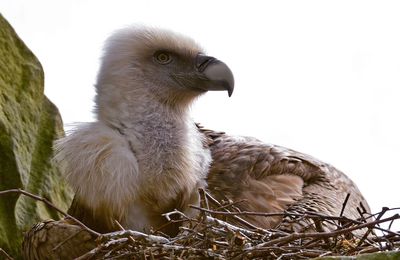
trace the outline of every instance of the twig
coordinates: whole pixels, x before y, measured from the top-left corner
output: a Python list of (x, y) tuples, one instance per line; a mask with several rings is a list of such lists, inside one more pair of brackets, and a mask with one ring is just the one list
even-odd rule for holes
[(242, 233), (246, 235), (254, 236), (255, 235), (259, 236), (260, 234), (257, 233), (243, 228), (237, 227), (224, 221), (208, 216), (206, 216), (206, 219), (205, 219), (207, 223), (211, 223), (216, 224), (223, 227), (233, 231), (237, 231)]
[(69, 236), (54, 247), (52, 250), (55, 251), (64, 244), (71, 239), (77, 235), (84, 230), (79, 230)]
[(347, 204), (348, 200), (350, 196), (350, 194), (349, 192), (346, 196), (346, 197), (342, 205), (342, 208), (339, 216), (342, 217)]
[(350, 219), (346, 217), (329, 216), (307, 211), (306, 212), (302, 214), (291, 212), (276, 212), (272, 213), (256, 212), (249, 211), (233, 212), (211, 210), (199, 207), (194, 205), (190, 205), (189, 207), (202, 211), (205, 211), (212, 214), (221, 215), (249, 215), (269, 217), (278, 216), (290, 216), (294, 217), (313, 218), (322, 218), (325, 220), (344, 220), (355, 223), (356, 224), (365, 223), (359, 221)]
[[(216, 200), (209, 192), (205, 191), (205, 194), (209, 200), (213, 203), (218, 206), (217, 210), (224, 210), (225, 212), (229, 212), (227, 208), (233, 206), (233, 205), (241, 202), (245, 200), (237, 201), (233, 202), (226, 205), (223, 205)], [(267, 230), (263, 229), (260, 228), (252, 224), (240, 217), (236, 215), (233, 215), (233, 218), (241, 224), (248, 227), (258, 231), (267, 232)]]
[(178, 215), (185, 219), (186, 220), (194, 220), (192, 219), (187, 216), (182, 212), (181, 212), (176, 209), (175, 210), (167, 213), (162, 214), (162, 216), (163, 216), (169, 221), (175, 221), (177, 220), (172, 220), (170, 216), (173, 215)]
[(126, 238), (130, 236), (131, 237), (135, 239), (142, 239), (150, 243), (163, 244), (168, 243), (171, 241), (170, 240), (164, 237), (154, 235), (150, 235), (137, 231), (127, 230), (123, 230), (125, 231), (118, 231), (104, 234), (103, 233), (99, 239), (101, 241), (105, 240), (105, 241), (113, 239)]
[(200, 205), (204, 205), (202, 206), (206, 208), (209, 209), (209, 205), (205, 190), (203, 188), (199, 188), (198, 190), (200, 197)]
[[(115, 218), (114, 221), (115, 223), (121, 231), (125, 231), (126, 230)], [(131, 236), (128, 237), (131, 242), (134, 243), (135, 241), (133, 237)]]
[(4, 251), (1, 247), (0, 249), (0, 253), (1, 253), (7, 258), (5, 259), (12, 260), (14, 259), (9, 255), (5, 252), (7, 251)]
[(92, 257), (101, 250), (105, 248), (107, 248), (111, 246), (117, 244), (121, 244), (119, 243), (128, 241), (128, 238), (124, 237), (125, 238), (114, 239), (116, 240), (111, 240), (104, 244), (100, 245), (100, 246), (95, 248), (81, 256), (74, 259), (77, 260), (89, 259)]
[(57, 211), (63, 215), (71, 219), (93, 236), (97, 237), (101, 235), (101, 234), (89, 228), (79, 220), (60, 209), (51, 203), (51, 202), (44, 198), (37, 195), (32, 194), (24, 190), (17, 188), (19, 189), (12, 189), (0, 191), (0, 196), (3, 195), (15, 193), (20, 194), (22, 194), (26, 196), (42, 202), (44, 203), (51, 208)]
[[(372, 231), (372, 227), (371, 229), (370, 227), (360, 240), (357, 244), (356, 248), (357, 248), (361, 245), (371, 232)], [(381, 211), (376, 219), (376, 220), (380, 220), (384, 214), (385, 214), (388, 209), (389, 208), (383, 208), (382, 211)]]

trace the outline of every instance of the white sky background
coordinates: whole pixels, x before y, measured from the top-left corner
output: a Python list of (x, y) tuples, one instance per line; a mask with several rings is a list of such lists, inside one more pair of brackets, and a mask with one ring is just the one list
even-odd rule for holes
[(277, 144), (310, 154), (341, 169), (355, 181), (370, 203), (374, 211), (380, 211), (382, 206), (399, 207), (400, 116), (400, 1), (392, 1), (203, 1), (44, 1), (0, 0), (0, 11), (14, 27), (19, 35), (37, 56), (44, 67), (46, 79), (45, 93), (58, 107), (66, 124), (93, 120), (92, 112), (95, 80), (103, 41), (114, 30), (133, 23), (138, 23), (167, 28), (186, 34), (194, 38), (212, 55), (226, 62), (234, 72), (236, 83), (233, 95), (230, 99), (225, 92), (210, 92), (203, 96), (192, 109), (194, 119), (209, 128), (225, 131), (232, 134), (255, 136), (266, 142)]

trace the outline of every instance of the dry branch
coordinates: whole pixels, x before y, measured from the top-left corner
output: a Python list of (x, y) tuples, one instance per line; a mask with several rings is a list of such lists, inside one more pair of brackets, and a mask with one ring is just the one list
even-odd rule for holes
[(89, 228), (81, 222), (72, 216), (62, 210), (43, 197), (36, 195), (33, 194), (21, 189), (10, 189), (8, 190), (0, 191), (0, 196), (3, 195), (16, 193), (14, 194), (21, 194), (34, 199), (40, 201), (44, 203), (49, 207), (55, 210), (60, 213), (64, 216), (67, 217), (75, 222), (76, 222), (76, 224), (80, 226), (89, 233), (94, 236), (97, 237), (101, 234)]
[(8, 253), (7, 255), (7, 251), (6, 253), (2, 248), (0, 248), (0, 252), (5, 258), (5, 259), (9, 260), (13, 260), (13, 259)]

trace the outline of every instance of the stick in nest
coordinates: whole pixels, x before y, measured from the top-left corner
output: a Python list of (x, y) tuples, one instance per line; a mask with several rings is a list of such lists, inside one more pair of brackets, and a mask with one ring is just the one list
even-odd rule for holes
[(51, 208), (62, 214), (62, 215), (71, 219), (85, 230), (92, 235), (96, 237), (100, 236), (101, 234), (91, 229), (74, 217), (65, 212), (56, 206), (46, 199), (37, 195), (35, 195), (24, 190), (17, 188), (19, 189), (12, 189), (1, 191), (0, 192), (0, 196), (3, 195), (15, 193), (17, 194), (21, 194), (34, 199), (40, 201), (44, 203)]

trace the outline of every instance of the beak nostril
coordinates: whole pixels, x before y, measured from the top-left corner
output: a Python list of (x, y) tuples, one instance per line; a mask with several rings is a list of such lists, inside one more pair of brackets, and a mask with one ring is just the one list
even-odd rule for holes
[(196, 67), (199, 72), (203, 72), (208, 65), (215, 60), (217, 60), (213, 57), (207, 56), (202, 54), (198, 54), (196, 58)]

